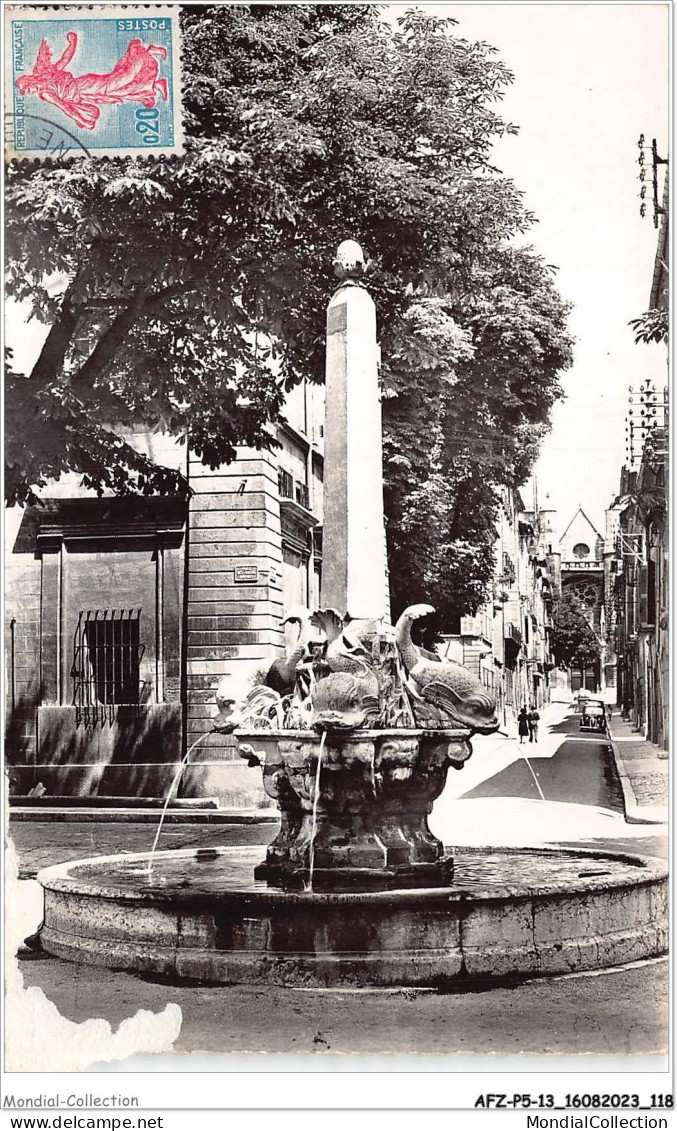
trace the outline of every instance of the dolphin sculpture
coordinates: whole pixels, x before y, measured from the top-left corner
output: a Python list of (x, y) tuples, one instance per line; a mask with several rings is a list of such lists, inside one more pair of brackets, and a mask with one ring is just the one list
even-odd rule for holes
[(432, 659), (411, 640), (411, 626), (414, 621), (435, 611), (431, 605), (418, 604), (409, 607), (402, 613), (395, 626), (398, 647), (408, 678), (408, 685), (414, 697), (413, 710), (416, 715), (416, 699), (422, 700), (436, 708), (444, 720), (470, 728), (474, 732), (485, 734), (493, 733), (499, 726), (495, 700), (480, 681), (464, 666), (448, 659)]
[(276, 691), (282, 696), (291, 694), (294, 690), (297, 676), (297, 669), (300, 663), (307, 657), (308, 647), (315, 634), (315, 629), (312, 623), (310, 610), (306, 606), (299, 605), (291, 607), (287, 612), (281, 624), (298, 624), (298, 635), (292, 646), (287, 649), (285, 656), (277, 659), (273, 662), (266, 675), (264, 682), (266, 686)]

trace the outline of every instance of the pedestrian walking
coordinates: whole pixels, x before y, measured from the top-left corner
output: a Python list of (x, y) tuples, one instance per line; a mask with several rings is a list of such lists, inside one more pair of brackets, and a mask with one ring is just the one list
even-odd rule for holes
[(523, 704), (518, 714), (518, 731), (520, 744), (522, 744), (529, 733), (528, 713), (525, 705)]
[(530, 742), (538, 742), (538, 727), (540, 719), (540, 715), (535, 705), (533, 705), (528, 714), (527, 718)]

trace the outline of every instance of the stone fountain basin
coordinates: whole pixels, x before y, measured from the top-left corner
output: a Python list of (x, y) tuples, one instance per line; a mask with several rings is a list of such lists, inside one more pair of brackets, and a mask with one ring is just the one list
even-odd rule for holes
[(262, 848), (218, 848), (157, 853), (149, 876), (149, 853), (80, 860), (44, 870), (37, 875), (45, 893), (45, 924), (41, 934), (43, 949), (62, 958), (157, 977), (221, 984), (235, 983), (310, 986), (435, 986), (452, 988), (479, 980), (579, 972), (623, 964), (663, 953), (667, 945), (668, 881), (664, 862), (652, 858), (590, 850), (454, 848), (455, 874), (451, 885), (387, 891), (278, 891), (253, 877)]
[(281, 826), (255, 876), (281, 886), (304, 887), (312, 878), (315, 888), (364, 888), (368, 879), (374, 889), (447, 885), (453, 873), (453, 861), (427, 824), (434, 802), (443, 790), (449, 767), (460, 769), (471, 755), (470, 732), (463, 729), (358, 729), (328, 730), (321, 736), (313, 730), (235, 730), (244, 757), (253, 752), (263, 756), (263, 787), (281, 810)]
[[(413, 770), (422, 753), (438, 765), (446, 761), (455, 768), (460, 768), (471, 755), (470, 732), (463, 728), (418, 729), (398, 728), (379, 729), (359, 728), (343, 731), (327, 732), (325, 758), (327, 767), (332, 768), (340, 761), (361, 761), (372, 765), (386, 759), (401, 771), (407, 768)], [(246, 744), (265, 756), (266, 762), (287, 763), (296, 767), (310, 759), (314, 759), (319, 748), (321, 737), (317, 731), (310, 729), (291, 730), (260, 728), (237, 729), (233, 733), (240, 744)]]
[[(405, 728), (401, 727), (381, 728), (348, 728), (343, 734), (357, 739), (364, 738), (375, 740), (386, 738), (418, 738), (422, 737), (433, 738), (466, 739), (471, 735), (469, 730), (461, 726), (446, 728)], [(238, 739), (247, 741), (267, 738), (277, 740), (281, 737), (318, 742), (320, 735), (315, 729), (274, 729), (264, 726), (259, 727), (237, 728), (234, 733)]]

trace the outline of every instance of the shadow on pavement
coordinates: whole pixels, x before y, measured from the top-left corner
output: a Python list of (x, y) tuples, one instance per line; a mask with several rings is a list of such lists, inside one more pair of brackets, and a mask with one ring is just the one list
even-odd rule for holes
[[(611, 749), (606, 742), (592, 740), (588, 742), (564, 742), (552, 757), (545, 758), (533, 757), (534, 746), (525, 744), (520, 751), (528, 758), (546, 800), (596, 806), (624, 814), (623, 793), (616, 770)], [(484, 797), (512, 797), (539, 798), (539, 792), (523, 756), (502, 770), (461, 796), (465, 799)]]
[(571, 735), (578, 732), (578, 727), (579, 717), (578, 713), (572, 710), (562, 721), (556, 724), (546, 726), (546, 730), (548, 734), (567, 734)]

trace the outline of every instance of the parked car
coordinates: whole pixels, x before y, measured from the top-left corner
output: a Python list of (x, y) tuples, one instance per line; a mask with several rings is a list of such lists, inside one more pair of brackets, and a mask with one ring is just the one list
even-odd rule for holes
[(595, 699), (587, 699), (581, 705), (581, 715), (579, 725), (579, 730), (596, 731), (606, 732), (606, 724), (607, 720), (605, 704), (603, 700)]

